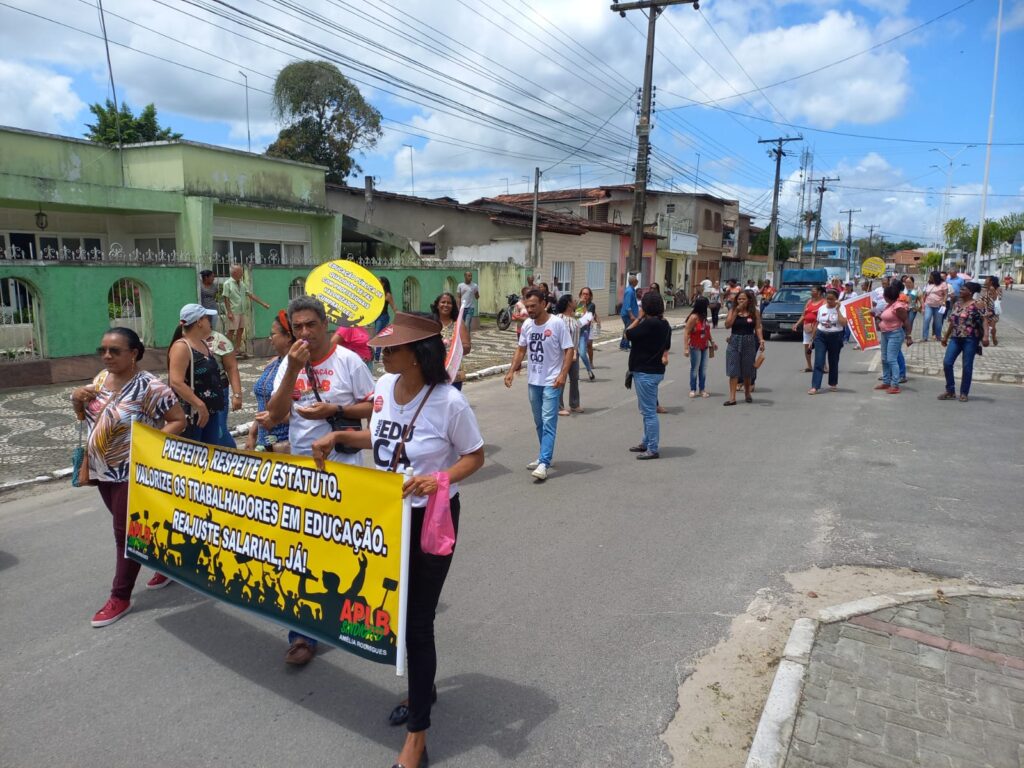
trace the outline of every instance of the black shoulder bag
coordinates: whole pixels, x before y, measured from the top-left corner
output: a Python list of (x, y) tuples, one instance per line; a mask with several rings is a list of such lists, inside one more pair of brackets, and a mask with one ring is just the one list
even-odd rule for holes
[[(348, 418), (342, 415), (342, 406), (338, 404), (338, 412), (326, 419), (332, 431), (362, 430), (362, 420)], [(318, 402), (324, 402), (319, 394), (319, 382), (311, 365), (307, 364), (306, 371), (314, 396)], [(335, 442), (335, 450), (340, 453), (349, 454), (357, 454), (361, 449), (348, 446), (340, 442)]]

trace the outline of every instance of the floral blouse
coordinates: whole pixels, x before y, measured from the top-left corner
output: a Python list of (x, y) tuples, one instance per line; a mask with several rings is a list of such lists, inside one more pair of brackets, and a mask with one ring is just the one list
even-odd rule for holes
[[(256, 399), (257, 411), (266, 411), (273, 392), (275, 378), (283, 358), (274, 358), (265, 368), (253, 386), (253, 391)], [(256, 445), (268, 447), (268, 436), (272, 436), (275, 443), (287, 442), (289, 438), (289, 424), (285, 421), (269, 430), (258, 426)]]
[(950, 313), (949, 321), (950, 325), (950, 337), (973, 338), (980, 340), (980, 333), (985, 313), (972, 299), (966, 305), (959, 301), (955, 303)]

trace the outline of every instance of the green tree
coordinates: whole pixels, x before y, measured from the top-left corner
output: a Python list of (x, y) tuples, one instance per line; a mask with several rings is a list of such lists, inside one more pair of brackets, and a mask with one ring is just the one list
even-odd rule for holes
[(930, 271), (942, 268), (943, 254), (939, 252), (928, 252), (921, 260), (919, 264), (922, 270)]
[(912, 240), (903, 240), (896, 243), (892, 246), (895, 251), (908, 250), (912, 250), (923, 247), (923, 244)]
[(1012, 243), (1015, 238), (1017, 233), (1024, 230), (1024, 213), (1020, 212), (1014, 212), (1001, 217), (995, 224), (995, 234), (999, 242)]
[(950, 248), (958, 248), (962, 250), (970, 250), (970, 236), (971, 228), (964, 216), (956, 219), (952, 219), (946, 222), (943, 226), (943, 232), (946, 239), (947, 246)]
[[(751, 243), (750, 252), (751, 255), (768, 255), (770, 240), (770, 228), (764, 228)], [(776, 261), (780, 262), (784, 261), (788, 258), (791, 251), (791, 242), (781, 235), (776, 239)]]
[(87, 124), (88, 132), (84, 135), (88, 140), (111, 146), (118, 146), (119, 140), (125, 144), (134, 144), (155, 141), (173, 141), (181, 138), (183, 134), (174, 132), (171, 128), (164, 128), (159, 125), (155, 105), (151, 103), (144, 107), (139, 115), (135, 116), (128, 104), (123, 102), (117, 111), (112, 101), (108, 99), (105, 104), (93, 103), (89, 108), (96, 120), (95, 124)]
[(278, 74), (274, 84), (273, 104), (276, 114), (286, 124), (267, 151), (267, 155), (326, 166), (328, 181), (338, 183), (361, 170), (352, 157), (353, 152), (371, 149), (382, 135), (380, 112), (364, 100), (357, 87), (332, 64), (322, 61), (298, 61), (285, 66)]

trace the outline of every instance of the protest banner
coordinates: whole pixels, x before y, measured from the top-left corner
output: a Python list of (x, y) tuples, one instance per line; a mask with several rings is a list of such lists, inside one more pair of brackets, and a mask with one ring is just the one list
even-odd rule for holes
[(883, 259), (876, 257), (870, 257), (863, 262), (861, 266), (861, 275), (867, 278), (875, 278), (883, 276), (886, 271), (886, 265)]
[(335, 322), (345, 321), (349, 325), (365, 326), (373, 323), (382, 312), (385, 304), (385, 294), (380, 281), (370, 272), (360, 265), (348, 260), (336, 260), (319, 265), (310, 272), (305, 281), (305, 293), (321, 301), (329, 318)]
[(851, 336), (862, 350), (878, 348), (881, 343), (876, 329), (875, 318), (872, 312), (873, 304), (871, 294), (864, 294), (841, 302), (841, 308), (848, 321)]
[(403, 475), (329, 462), (321, 472), (310, 457), (242, 451), (194, 442), (135, 423), (132, 432), (126, 556), (221, 601), (239, 606), (312, 637), (376, 662), (395, 665), (399, 675), (404, 673), (404, 637), (410, 507), (402, 498)]

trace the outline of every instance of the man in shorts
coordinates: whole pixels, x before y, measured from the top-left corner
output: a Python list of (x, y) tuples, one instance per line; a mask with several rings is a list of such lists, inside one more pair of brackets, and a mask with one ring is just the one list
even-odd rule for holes
[(242, 356), (245, 319), (247, 312), (249, 300), (255, 301), (264, 308), (269, 310), (269, 305), (250, 291), (242, 281), (243, 269), (241, 265), (237, 264), (231, 266), (230, 276), (222, 286), (222, 299), (225, 306), (226, 334), (238, 352)]

